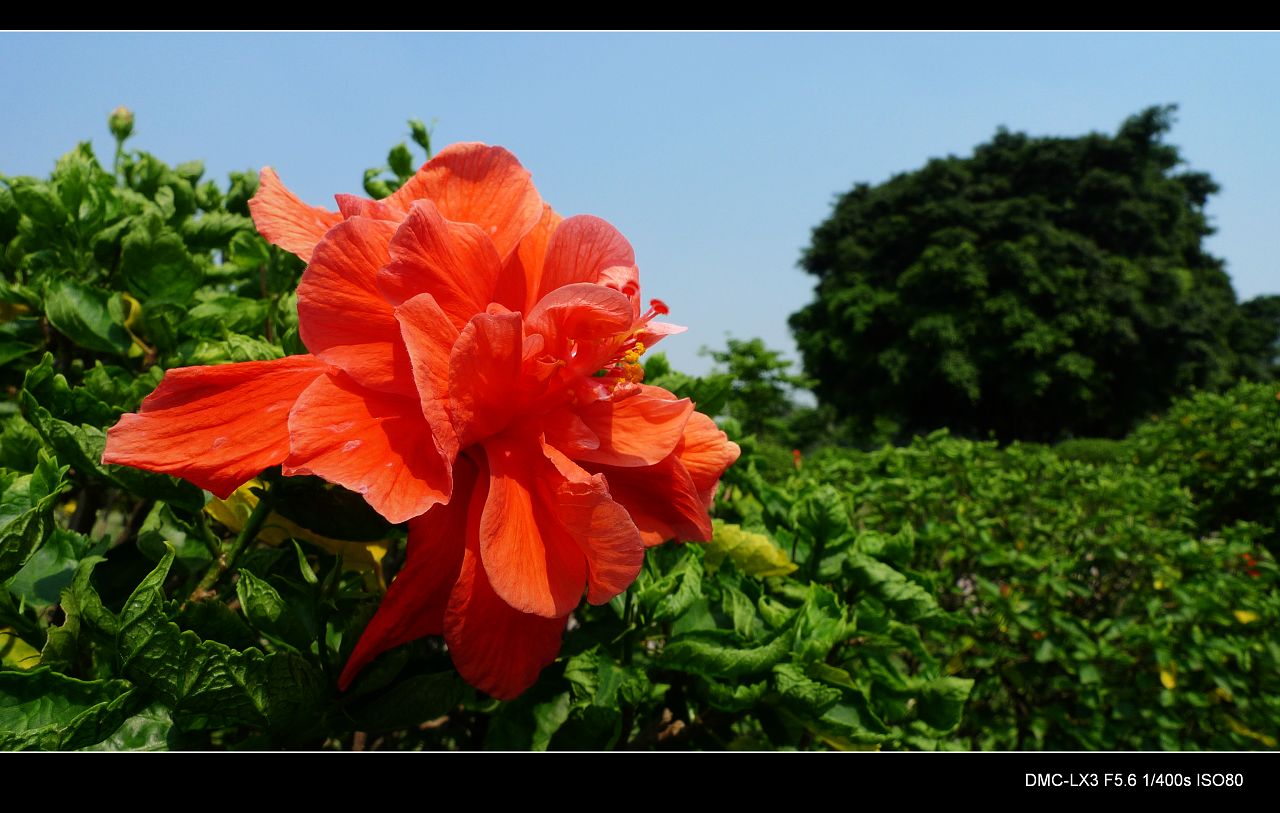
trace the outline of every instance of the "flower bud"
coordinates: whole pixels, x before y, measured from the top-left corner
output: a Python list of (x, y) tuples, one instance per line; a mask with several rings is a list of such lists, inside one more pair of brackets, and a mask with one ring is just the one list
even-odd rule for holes
[(122, 142), (132, 134), (134, 122), (134, 113), (124, 106), (119, 106), (110, 113), (109, 120), (109, 128), (116, 140)]

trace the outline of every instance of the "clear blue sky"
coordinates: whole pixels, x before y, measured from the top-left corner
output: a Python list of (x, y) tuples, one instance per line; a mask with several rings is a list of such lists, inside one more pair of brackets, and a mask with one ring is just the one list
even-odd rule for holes
[(1276, 246), (1280, 205), (1280, 34), (34, 34), (0, 33), (0, 173), (47, 175), (57, 156), (87, 137), (109, 157), (105, 117), (118, 104), (137, 111), (135, 147), (174, 162), (202, 157), (209, 175), (223, 180), (227, 171), (272, 165), (306, 201), (330, 206), (335, 192), (359, 192), (362, 170), (381, 163), (389, 146), (407, 136), (406, 118), (436, 119), (436, 145), (471, 139), (507, 146), (532, 172), (541, 192), (561, 213), (594, 213), (616, 224), (637, 248), (645, 294), (667, 300), (674, 320), (692, 329), (663, 343), (675, 365), (694, 372), (707, 369), (700, 345), (722, 346), (725, 335), (763, 337), (769, 345), (793, 352), (786, 317), (811, 299), (812, 283), (795, 265), (812, 227), (828, 215), (834, 196), (859, 181), (877, 182), (944, 154), (967, 154), (1001, 125), (1035, 134), (1068, 135), (1113, 130), (1126, 116), (1154, 103), (1181, 105), (1171, 138), (1193, 169), (1208, 171), (1224, 188), (1208, 209), (1218, 230), (1208, 249), (1226, 259), (1240, 298), (1280, 291)]

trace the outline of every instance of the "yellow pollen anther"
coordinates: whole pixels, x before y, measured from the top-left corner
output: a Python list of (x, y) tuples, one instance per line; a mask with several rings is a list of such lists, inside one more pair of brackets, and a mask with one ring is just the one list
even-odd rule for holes
[(642, 366), (633, 362), (629, 362), (622, 365), (616, 382), (614, 388), (615, 391), (627, 385), (633, 385), (641, 383), (644, 378), (644, 370)]
[(636, 364), (641, 356), (647, 351), (643, 343), (637, 341), (633, 347), (622, 356), (622, 360), (625, 364), (632, 365)]

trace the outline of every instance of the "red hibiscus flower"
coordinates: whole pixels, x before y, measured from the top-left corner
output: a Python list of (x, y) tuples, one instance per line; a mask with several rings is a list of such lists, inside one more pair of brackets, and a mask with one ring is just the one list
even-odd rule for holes
[(639, 572), (645, 547), (668, 539), (707, 540), (712, 532), (708, 511), (719, 478), (740, 450), (688, 400), (642, 382), (638, 357), (664, 336), (683, 329), (652, 321), (667, 310), (657, 299), (643, 306), (633, 252), (626, 239), (605, 221), (587, 215), (563, 219), (541, 200), (527, 172), (506, 149), (463, 143), (443, 150), (396, 193), (380, 202), (340, 194), (337, 213), (303, 204), (266, 168), (250, 210), (263, 236), (309, 262), (298, 290), (300, 336), (311, 354), (278, 360), (170, 370), (154, 394), (109, 431), (104, 461), (181, 476), (222, 497), (267, 467), (281, 465), (284, 475), (313, 474), (357, 492), (390, 522), (409, 522), (407, 559), (339, 678), (344, 689), (365, 664), (387, 649), (426, 635), (443, 634), (458, 670), (469, 683), (502, 699), (519, 695), (557, 655), (567, 619), (585, 592), (590, 603), (603, 603), (627, 589)]

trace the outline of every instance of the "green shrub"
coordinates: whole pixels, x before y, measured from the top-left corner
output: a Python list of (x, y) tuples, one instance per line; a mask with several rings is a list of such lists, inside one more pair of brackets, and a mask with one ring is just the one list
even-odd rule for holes
[(1192, 492), (1197, 503), (1197, 518), (1204, 528), (1217, 528), (1239, 520), (1259, 523), (1270, 528), (1269, 543), (1274, 553), (1280, 543), (1280, 422), (1280, 405), (1276, 384), (1242, 382), (1224, 393), (1201, 393), (1176, 401), (1165, 415), (1145, 423), (1133, 433), (1130, 443), (1139, 459), (1158, 470), (1173, 475)]

